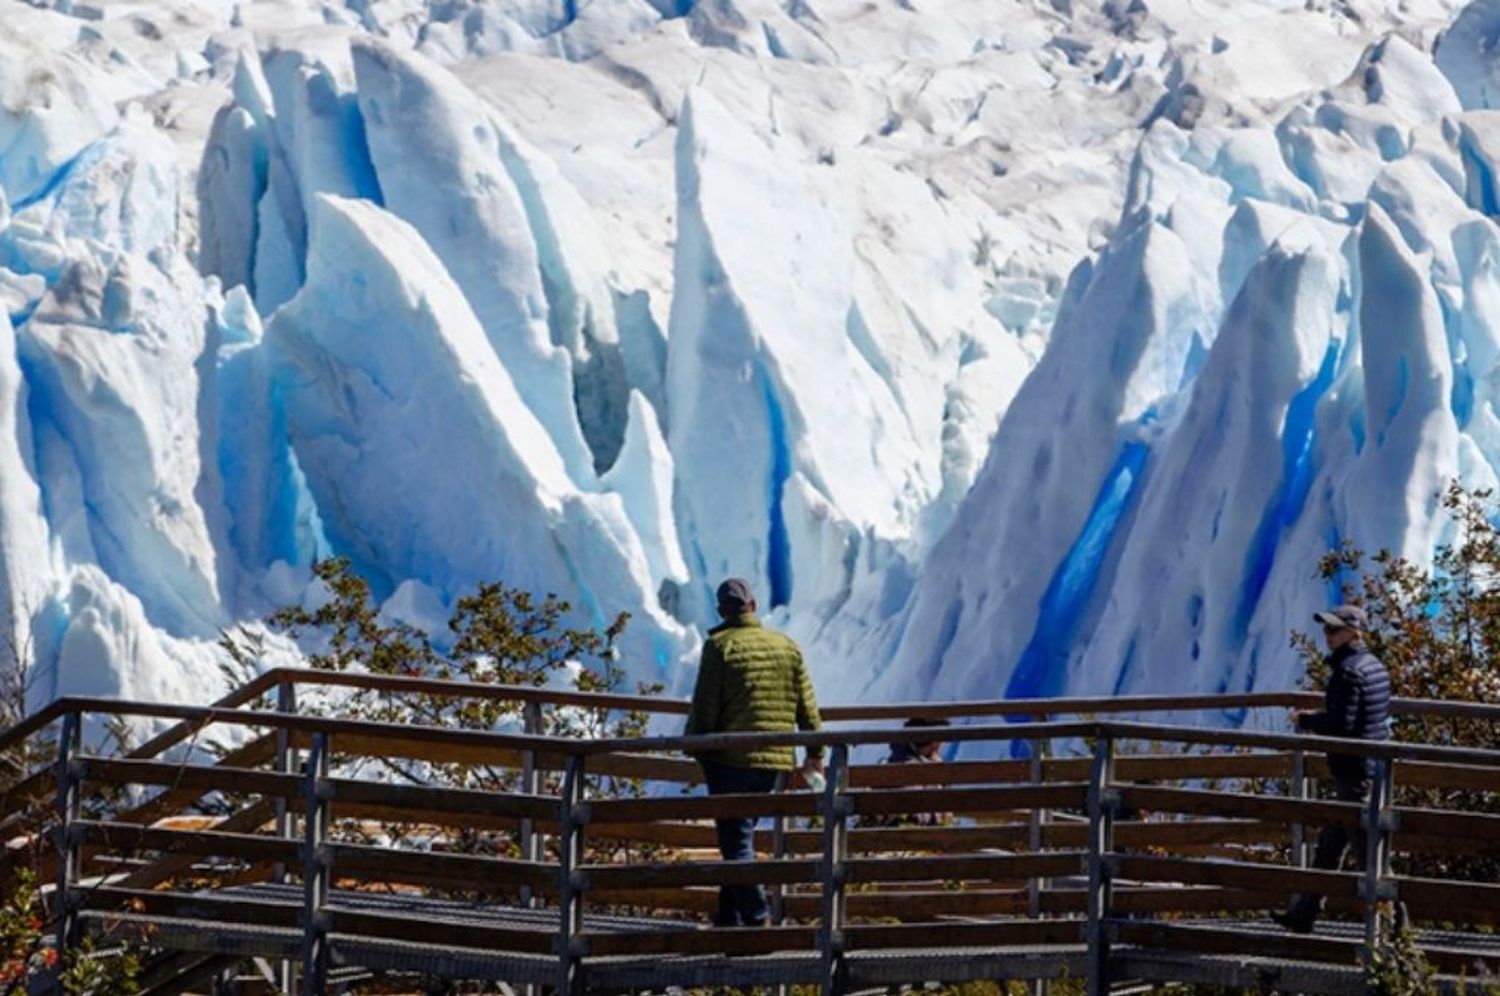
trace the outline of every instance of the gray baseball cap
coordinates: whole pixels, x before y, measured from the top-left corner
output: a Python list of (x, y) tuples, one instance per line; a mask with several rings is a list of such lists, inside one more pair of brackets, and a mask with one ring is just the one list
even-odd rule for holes
[(1343, 604), (1329, 610), (1318, 611), (1313, 614), (1315, 621), (1328, 628), (1350, 628), (1360, 630), (1366, 630), (1369, 624), (1367, 615), (1363, 609), (1355, 605)]
[(739, 612), (747, 611), (755, 601), (752, 589), (746, 580), (736, 577), (731, 577), (722, 582), (718, 587), (716, 597), (718, 605), (722, 610)]

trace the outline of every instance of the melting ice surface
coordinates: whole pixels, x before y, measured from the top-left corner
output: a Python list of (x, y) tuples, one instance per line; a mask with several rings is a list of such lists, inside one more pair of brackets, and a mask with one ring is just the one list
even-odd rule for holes
[[(199, 701), (219, 695), (215, 637), (280, 605), (312, 599), (311, 560), (342, 553), (371, 580), (389, 615), (435, 629), (467, 587), (494, 576), (569, 599), (580, 624), (632, 612), (622, 659), (634, 676), (687, 690), (714, 583), (729, 573), (750, 578), (772, 620), (804, 641), (823, 698), (887, 700), (1286, 688), (1299, 678), (1286, 639), (1329, 594), (1312, 576), (1318, 553), (1340, 540), (1426, 557), (1443, 534), (1433, 496), (1448, 478), (1489, 486), (1500, 466), (1500, 247), (1495, 176), (1500, 144), (1500, 2), (1176, 3), (761, 2), (302, 0), (102, 5), (0, 1), (0, 607), (8, 642), (34, 670), (36, 699), (77, 691)], [(295, 660), (295, 647), (273, 639), (271, 661)]]

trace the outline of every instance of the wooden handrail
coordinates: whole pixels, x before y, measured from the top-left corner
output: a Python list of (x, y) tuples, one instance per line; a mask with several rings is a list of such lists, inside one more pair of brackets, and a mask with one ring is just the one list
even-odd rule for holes
[[(1140, 695), (863, 704), (829, 704), (820, 710), (826, 720), (834, 722), (885, 719), (904, 719), (916, 715), (938, 718), (997, 716), (1046, 716), (1135, 714), (1139, 713), (1313, 707), (1323, 704), (1321, 692), (1290, 690), (1246, 693), (1154, 694)], [(690, 704), (686, 698), (579, 692), (535, 686), (491, 685), (445, 680), (278, 666), (261, 675), (271, 683), (324, 684), (333, 686), (522, 702), (532, 702), (686, 715)], [(1429, 715), (1500, 720), (1500, 704), (1478, 703), (1399, 697), (1391, 700), (1392, 715)]]
[[(824, 730), (812, 732), (742, 733), (587, 740), (326, 718), (284, 713), (158, 703), (125, 702), (99, 697), (76, 696), (59, 699), (55, 704), (62, 711), (176, 719), (204, 726), (215, 723), (237, 726), (356, 735), (392, 740), (459, 744), (500, 749), (529, 750), (575, 756), (638, 752), (676, 752), (694, 754), (725, 750), (749, 750), (771, 746), (818, 747), (866, 745), (931, 737), (931, 731), (907, 729)], [(1112, 721), (955, 726), (941, 731), (944, 742), (1006, 741), (1107, 736), (1119, 740), (1328, 752), (1384, 759), (1451, 763), (1486, 768), (1500, 767), (1500, 750), (1424, 745), (1397, 742)]]
[(8, 750), (55, 721), (71, 709), (61, 698), (48, 704), (38, 711), (24, 718), (12, 727), (0, 731), (0, 751)]

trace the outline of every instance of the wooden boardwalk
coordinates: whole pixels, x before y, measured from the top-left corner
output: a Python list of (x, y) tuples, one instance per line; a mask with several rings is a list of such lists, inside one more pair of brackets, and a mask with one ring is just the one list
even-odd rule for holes
[[(253, 965), (282, 988), (320, 994), (368, 974), (490, 980), (571, 992), (660, 991), (670, 986), (813, 984), (829, 992), (984, 979), (1070, 979), (1097, 995), (1126, 982), (1186, 982), (1333, 994), (1364, 992), (1364, 965), (1392, 910), (1410, 916), (1418, 942), (1448, 982), (1500, 972), (1500, 885), (1405, 874), (1411, 861), (1500, 855), (1500, 753), (1108, 720), (1114, 713), (1183, 715), (1312, 704), (1304, 694), (828, 708), (842, 728), (817, 733), (590, 741), (351, 721), (296, 713), (297, 687), (326, 684), (514, 701), (536, 730), (540, 704), (681, 714), (683, 702), (290, 670), (272, 672), (211, 708), (67, 698), (0, 737), (0, 748), (52, 729), (59, 760), (0, 793), (0, 824), (12, 834), (45, 819), (57, 850), (9, 853), (5, 873), (29, 859), (58, 887), (50, 892), (63, 945), (89, 933), (139, 944), (149, 954), (146, 993), (227, 991), (224, 979)], [(732, 743), (823, 743), (832, 753), (825, 791), (713, 797), (681, 794), (699, 775), (682, 753)], [(976, 743), (995, 760), (906, 765), (854, 764), (862, 748), (926, 734), (881, 725), (914, 713), (980, 720), (944, 730), (945, 740)], [(490, 793), (357, 777), (355, 761), (391, 759), (512, 771), (515, 791)], [(1314, 790), (1327, 748), (1369, 753), (1385, 772), (1368, 805), (1318, 800)], [(706, 928), (720, 883), (766, 884), (783, 916), (761, 930)], [(103, 717), (149, 717), (176, 724), (123, 758), (84, 751), (84, 723)], [(1305, 867), (1313, 827), (1335, 823), (1364, 831), (1366, 861), (1360, 871), (1318, 871)], [(763, 816), (755, 863), (712, 858), (714, 815)], [(1265, 919), (1296, 890), (1327, 894), (1330, 914), (1314, 935), (1287, 935)], [(1470, 812), (1406, 805), (1400, 790), (1446, 789), (1467, 791)], [(1500, 721), (1500, 707), (1399, 701), (1398, 709)], [(186, 748), (210, 730), (234, 730), (241, 745), (216, 762)], [(405, 844), (371, 843), (354, 831), (398, 822), (408, 830)], [(653, 786), (641, 798), (616, 798), (600, 781), (626, 778)], [(209, 799), (231, 812), (205, 826), (183, 822)], [(941, 826), (892, 826), (904, 813), (947, 813)], [(245, 708), (269, 691), (278, 710)], [(1011, 759), (1014, 743), (1030, 744), (1030, 757)]]
[[(536, 951), (549, 948), (558, 926), (555, 911), (430, 897), (335, 890), (326, 904), (330, 966), (545, 985), (555, 982), (556, 958)], [(1200, 981), (1223, 985), (1310, 992), (1363, 993), (1366, 982), (1358, 964), (1363, 945), (1363, 925), (1329, 921), (1282, 955), (1266, 954), (1286, 937), (1265, 919), (1175, 919), (1137, 918), (1111, 922), (1112, 958), (1120, 981)], [(264, 883), (186, 894), (151, 893), (138, 911), (84, 914), (100, 931), (127, 932), (161, 946), (206, 955), (258, 956), (267, 960), (300, 958), (303, 935), (296, 925), (304, 901), (300, 886)], [(1072, 942), (851, 950), (845, 954), (847, 984), (853, 988), (888, 987), (914, 981), (961, 982), (990, 979), (1082, 978), (1087, 966), (1088, 947), (1079, 940), (1080, 920), (1051, 920), (1058, 937), (1073, 936)], [(823, 967), (818, 950), (790, 942), (785, 948), (751, 956), (684, 952), (666, 955), (584, 954), (578, 967), (588, 991), (615, 992), (679, 986), (817, 984)], [(1417, 942), (1453, 972), (1464, 969), (1477, 978), (1483, 965), (1500, 971), (1500, 935), (1419, 928)], [(591, 914), (584, 917), (584, 934), (591, 939), (639, 938), (652, 935), (723, 934), (701, 924), (676, 918)], [(490, 939), (532, 933), (531, 953), (491, 945)]]

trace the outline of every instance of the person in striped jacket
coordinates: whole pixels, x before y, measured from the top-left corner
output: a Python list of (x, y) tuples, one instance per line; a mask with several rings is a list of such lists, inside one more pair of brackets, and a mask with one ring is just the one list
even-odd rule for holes
[[(703, 647), (685, 734), (689, 735), (742, 732), (785, 732), (820, 729), (821, 722), (811, 678), (796, 641), (761, 625), (750, 584), (741, 578), (728, 578), (717, 588), (716, 601), (722, 623), (710, 631)], [(710, 795), (773, 792), (797, 766), (792, 746), (774, 746), (745, 751), (719, 750), (697, 754)], [(758, 885), (722, 885), (715, 922), (716, 926), (762, 926), (768, 922), (769, 911), (764, 889)], [(754, 817), (731, 817), (716, 820), (718, 844), (723, 860), (754, 860)], [(805, 784), (822, 778), (822, 747), (810, 748), (800, 771)]]
[[(1368, 649), (1364, 634), (1369, 625), (1366, 613), (1356, 605), (1341, 605), (1333, 609), (1314, 613), (1314, 620), (1321, 624), (1329, 653), (1325, 659), (1329, 675), (1325, 689), (1324, 710), (1297, 714), (1296, 729), (1321, 736), (1384, 741), (1390, 737), (1391, 680), (1386, 666)], [(1374, 773), (1374, 760), (1355, 754), (1329, 753), (1328, 762), (1336, 799), (1348, 802), (1367, 802)], [(1312, 862), (1314, 869), (1339, 870), (1352, 843), (1358, 860), (1364, 861), (1363, 835), (1341, 826), (1322, 827), (1318, 835)], [(1272, 914), (1273, 920), (1294, 933), (1310, 933), (1322, 907), (1323, 896), (1310, 893), (1295, 894), (1285, 912)]]

